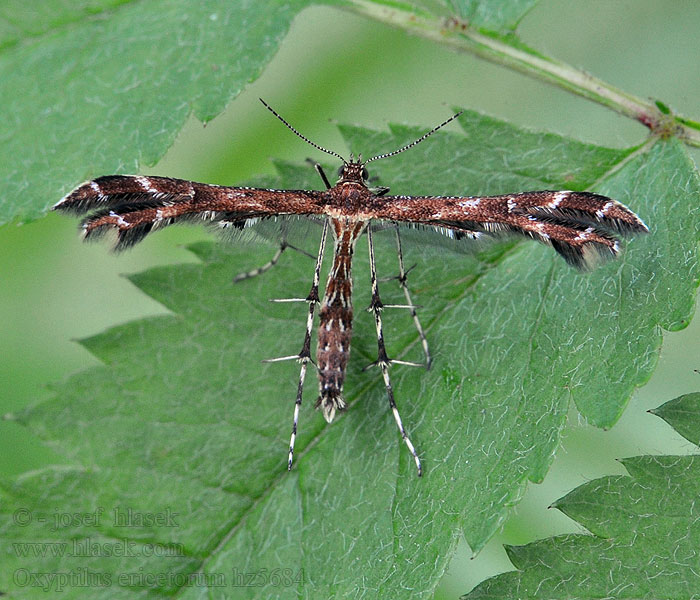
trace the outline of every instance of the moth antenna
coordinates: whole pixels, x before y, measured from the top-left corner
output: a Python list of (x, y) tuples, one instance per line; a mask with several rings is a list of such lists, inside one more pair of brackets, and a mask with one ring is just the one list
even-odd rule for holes
[(333, 151), (327, 149), (312, 141), (303, 135), (288, 122), (261, 98), (259, 98), (262, 104), (271, 112), (288, 128), (299, 137), (312, 146), (321, 151), (339, 158), (345, 165), (348, 162), (339, 154)]
[(443, 127), (450, 123), (452, 121), (460, 116), (465, 111), (460, 111), (432, 129), (416, 140), (404, 146), (397, 150), (375, 156), (365, 161), (363, 164), (366, 164), (376, 160), (396, 155), (415, 146)]

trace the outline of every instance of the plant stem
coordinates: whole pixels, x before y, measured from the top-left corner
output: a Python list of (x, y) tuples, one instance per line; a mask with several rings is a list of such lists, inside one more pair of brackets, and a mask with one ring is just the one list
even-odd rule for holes
[(633, 118), (649, 128), (654, 136), (665, 137), (676, 136), (690, 146), (700, 147), (700, 123), (671, 113), (660, 103), (642, 99), (617, 88), (589, 74), (557, 60), (543, 56), (521, 44), (516, 47), (504, 39), (469, 27), (467, 23), (454, 17), (445, 18), (437, 17), (400, 2), (369, 0), (353, 0), (346, 8), (360, 14), (461, 51), (467, 51), (479, 57), (510, 68), (601, 104), (625, 116)]

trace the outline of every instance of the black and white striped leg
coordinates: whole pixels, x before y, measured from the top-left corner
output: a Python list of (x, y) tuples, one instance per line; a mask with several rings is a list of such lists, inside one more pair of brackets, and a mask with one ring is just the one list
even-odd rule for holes
[(417, 468), (418, 476), (422, 476), (422, 465), (414, 447), (405, 430), (396, 405), (388, 369), (391, 362), (397, 363), (402, 361), (391, 361), (387, 355), (383, 335), (381, 313), (383, 306), (379, 295), (371, 228), (367, 228), (367, 232), (369, 248), (369, 256), (371, 280), (371, 288), (372, 298), (370, 308), (374, 315), (378, 342), (378, 358), (375, 364), (381, 369), (391, 409), (402, 438), (413, 458)]
[(319, 250), (317, 257), (312, 286), (308, 296), (304, 299), (299, 298), (272, 300), (277, 302), (304, 301), (309, 303), (305, 336), (302, 348), (299, 354), (264, 360), (263, 362), (278, 362), (286, 360), (298, 360), (301, 364), (300, 373), (295, 404), (292, 430), (289, 447), (288, 464), (288, 471), (292, 468), (294, 449), (296, 438), (299, 413), (302, 402), (304, 380), (307, 372), (307, 365), (311, 360), (311, 338), (315, 309), (319, 301), (319, 288), (320, 274), (328, 231), (328, 220), (323, 227)]
[(241, 281), (255, 277), (267, 271), (271, 268), (276, 265), (283, 252), (288, 248), (295, 250), (311, 258), (316, 258), (316, 257), (299, 248), (296, 247), (286, 242), (282, 242), (279, 248), (270, 261), (260, 267), (247, 272), (243, 272), (236, 275), (233, 279), (233, 283), (237, 283)]
[(416, 311), (416, 306), (413, 304), (407, 284), (407, 277), (408, 273), (405, 269), (403, 260), (401, 240), (398, 225), (395, 230), (397, 243), (397, 249), (399, 264), (399, 272), (398, 281), (404, 293), (405, 298), (416, 328), (418, 332), (420, 340), (424, 353), (426, 362), (425, 365), (426, 369), (430, 369), (432, 360), (430, 354), (427, 340)]
[(298, 358), (301, 364), (300, 374), (294, 411), (292, 431), (290, 439), (288, 462), (288, 471), (292, 468), (294, 448), (296, 438), (299, 413), (302, 401), (303, 385), (307, 369), (307, 365), (311, 360), (310, 344), (313, 325), (315, 307), (320, 302), (319, 293), (319, 286), (320, 274), (326, 242), (328, 227), (328, 221), (324, 221), (320, 245), (315, 268), (313, 281), (311, 289), (307, 299), (309, 306), (305, 336), (302, 349)]
[(282, 243), (270, 261), (260, 267), (247, 272), (242, 272), (233, 277), (233, 283), (237, 283), (241, 281), (255, 277), (265, 272), (274, 266), (278, 261), (284, 251), (285, 251), (287, 247), (286, 243)]

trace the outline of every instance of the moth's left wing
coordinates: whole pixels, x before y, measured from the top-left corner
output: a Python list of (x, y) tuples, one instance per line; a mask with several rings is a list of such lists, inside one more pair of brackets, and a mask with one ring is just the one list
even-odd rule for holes
[(431, 227), (455, 240), (466, 238), (476, 239), (511, 234), (524, 235), (551, 246), (570, 264), (580, 269), (589, 269), (602, 259), (615, 257), (619, 249), (618, 236), (647, 232), (647, 227), (632, 211), (620, 203), (607, 197), (587, 192), (561, 191), (537, 191), (509, 195), (478, 197), (383, 196), (377, 198), (373, 211), (373, 218), (407, 225)]
[(122, 250), (140, 241), (151, 231), (179, 222), (200, 222), (222, 230), (242, 230), (261, 220), (273, 217), (322, 215), (327, 193), (323, 191), (287, 190), (218, 186), (165, 177), (116, 175), (106, 176), (84, 183), (55, 205), (53, 209), (87, 215), (82, 222), (84, 239), (95, 238), (111, 230), (117, 230), (116, 250)]

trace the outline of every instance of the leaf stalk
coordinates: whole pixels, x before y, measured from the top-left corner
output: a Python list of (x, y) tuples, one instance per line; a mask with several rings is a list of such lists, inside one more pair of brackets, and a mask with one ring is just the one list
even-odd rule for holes
[(653, 136), (662, 138), (676, 137), (691, 146), (700, 147), (700, 123), (673, 113), (659, 101), (643, 99), (619, 89), (590, 74), (555, 59), (543, 55), (519, 42), (517, 48), (508, 37), (470, 27), (468, 23), (455, 17), (438, 17), (402, 2), (369, 0), (353, 0), (345, 8), (359, 14), (426, 38), (459, 51), (468, 52), (488, 61), (507, 67), (598, 103), (620, 114), (638, 121), (647, 127)]

